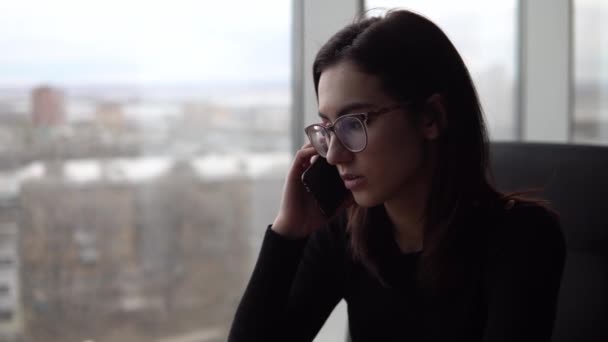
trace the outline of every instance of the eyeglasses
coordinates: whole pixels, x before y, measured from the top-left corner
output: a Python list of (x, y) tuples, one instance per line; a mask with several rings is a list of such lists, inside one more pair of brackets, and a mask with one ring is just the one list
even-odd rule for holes
[(404, 104), (397, 105), (363, 113), (357, 113), (344, 115), (338, 118), (334, 123), (324, 126), (320, 124), (313, 124), (306, 127), (305, 132), (313, 146), (320, 155), (325, 158), (328, 152), (331, 139), (331, 132), (333, 132), (343, 146), (348, 150), (355, 153), (361, 152), (366, 148), (368, 139), (367, 132), (367, 122), (370, 116), (379, 115), (391, 112), (404, 106)]

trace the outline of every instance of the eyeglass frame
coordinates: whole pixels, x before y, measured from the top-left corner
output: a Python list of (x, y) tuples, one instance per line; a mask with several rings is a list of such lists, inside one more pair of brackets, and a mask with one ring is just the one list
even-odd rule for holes
[[(330, 123), (326, 126), (317, 123), (309, 125), (303, 129), (305, 132), (312, 146), (321, 154), (313, 143), (308, 131), (311, 127), (317, 126), (321, 128), (330, 138), (329, 144), (331, 142), (331, 135), (332, 131), (340, 143), (344, 148), (353, 153), (358, 153), (363, 152), (366, 148), (368, 143), (367, 122), (369, 116), (374, 115), (376, 116), (392, 112), (393, 111), (407, 106), (411, 104), (410, 102), (406, 102), (395, 105), (378, 109), (376, 110), (358, 113), (346, 114), (339, 117), (332, 123)], [(348, 117), (354, 117), (362, 123), (365, 136), (365, 142), (363, 147), (359, 150), (352, 150), (347, 147), (336, 132), (334, 127), (337, 122)], [(359, 118), (363, 116), (363, 121)], [(328, 151), (329, 153), (329, 145), (328, 143)]]

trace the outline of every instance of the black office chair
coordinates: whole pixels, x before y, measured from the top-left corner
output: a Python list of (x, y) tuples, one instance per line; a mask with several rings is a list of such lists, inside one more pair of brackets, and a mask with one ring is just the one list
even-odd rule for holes
[(493, 143), (491, 147), (492, 160), (496, 181), (500, 190), (506, 191), (537, 187), (543, 187), (542, 197), (550, 201), (552, 206), (559, 212), (567, 246), (567, 258), (559, 296), (559, 302), (553, 337), (553, 342), (608, 341), (608, 147), (558, 144), (524, 143)]

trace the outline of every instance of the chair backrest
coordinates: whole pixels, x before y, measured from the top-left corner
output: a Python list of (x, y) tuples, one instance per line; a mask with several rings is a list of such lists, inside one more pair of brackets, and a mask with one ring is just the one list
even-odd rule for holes
[(567, 259), (560, 291), (558, 308), (553, 337), (553, 342), (596, 341), (608, 341), (608, 147), (558, 144), (524, 143), (491, 143), (491, 159), (498, 188), (503, 191), (509, 191), (540, 187), (544, 190), (540, 195), (551, 202), (551, 206), (559, 212), (567, 246)]

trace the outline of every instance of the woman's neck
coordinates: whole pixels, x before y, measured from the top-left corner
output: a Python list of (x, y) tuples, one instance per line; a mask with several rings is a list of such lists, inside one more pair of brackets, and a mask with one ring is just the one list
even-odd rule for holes
[(385, 210), (395, 229), (394, 233), (396, 241), (403, 253), (423, 250), (424, 223), (425, 223), (424, 214), (427, 192), (422, 186), (414, 186), (419, 189), (410, 189), (407, 196), (402, 196), (388, 201), (384, 203)]
[(392, 199), (385, 201), (384, 206), (387, 214), (395, 229), (394, 233), (396, 241), (402, 252), (410, 252), (422, 250), (425, 224), (425, 211), (427, 202), (429, 195), (435, 161), (433, 154), (420, 169), (417, 176), (409, 182)]

